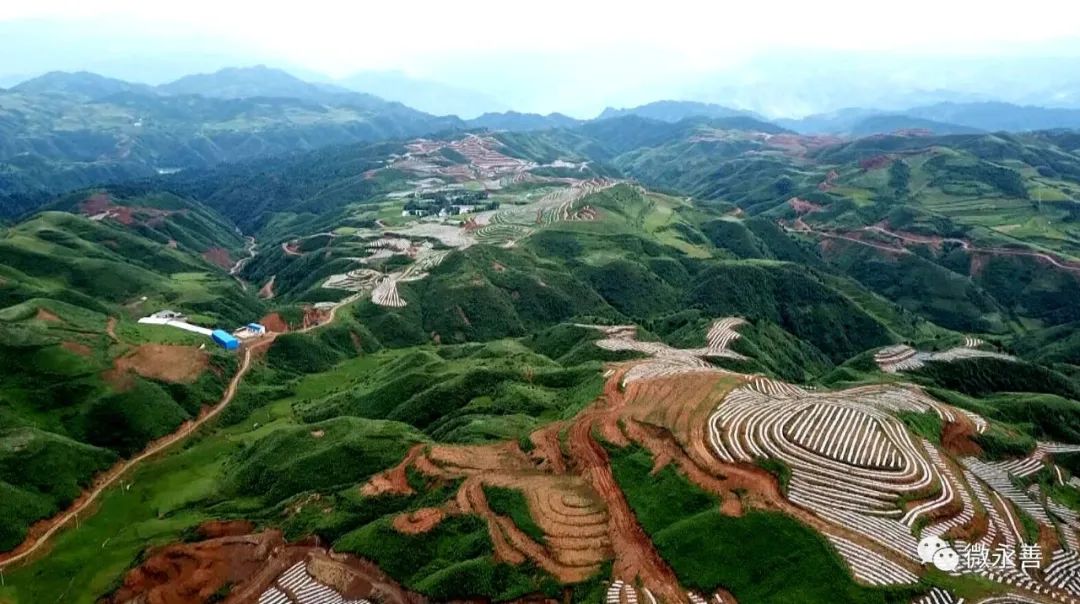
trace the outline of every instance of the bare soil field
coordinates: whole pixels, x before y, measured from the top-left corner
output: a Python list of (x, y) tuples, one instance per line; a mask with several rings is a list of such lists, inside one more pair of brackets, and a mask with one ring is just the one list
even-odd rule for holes
[(283, 333), (288, 331), (289, 327), (286, 322), (279, 313), (276, 312), (265, 315), (258, 321), (266, 327), (268, 331), (279, 333)]
[(223, 248), (218, 247), (214, 247), (206, 250), (202, 253), (202, 257), (209, 262), (223, 269), (229, 270), (233, 267), (234, 263), (230, 256), (228, 251)]
[(110, 371), (120, 374), (133, 372), (143, 377), (176, 383), (193, 383), (209, 366), (209, 354), (193, 346), (180, 346), (160, 344), (144, 344), (114, 361), (114, 368)]
[(65, 341), (60, 344), (63, 349), (81, 356), (90, 356), (92, 353), (92, 349), (87, 345), (72, 341)]
[(35, 319), (48, 322), (62, 322), (62, 319), (55, 314), (44, 308), (39, 307), (35, 315)]

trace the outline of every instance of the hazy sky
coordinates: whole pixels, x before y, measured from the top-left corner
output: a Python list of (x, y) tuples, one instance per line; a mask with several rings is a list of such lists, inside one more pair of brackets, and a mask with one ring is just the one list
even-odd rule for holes
[(0, 5), (0, 75), (32, 75), (50, 69), (90, 69), (130, 77), (134, 68), (145, 80), (170, 79), (184, 72), (254, 61), (339, 77), (361, 70), (402, 70), (414, 76), (480, 88), (521, 109), (587, 112), (606, 102), (648, 100), (707, 86), (710, 74), (736, 70), (764, 56), (803, 56), (809, 52), (822, 56), (857, 57), (868, 55), (920, 56), (927, 60), (963, 57), (1080, 56), (1080, 3), (1066, 0), (1027, 0), (1021, 4), (965, 0), (912, 0), (878, 3), (863, 0), (745, 1), (669, 0), (645, 3), (554, 0), (530, 3), (486, 0), (357, 2), (317, 0), (278, 2), (239, 0), (189, 0), (164, 2), (151, 0), (4, 0)]

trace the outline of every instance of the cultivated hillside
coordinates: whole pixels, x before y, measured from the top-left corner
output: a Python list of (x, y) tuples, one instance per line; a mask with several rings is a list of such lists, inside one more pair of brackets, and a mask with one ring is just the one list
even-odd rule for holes
[[(1080, 263), (1073, 234), (1080, 146), (1070, 133), (928, 135), (917, 131), (855, 139), (806, 136), (745, 116), (662, 121), (631, 115), (533, 132), (450, 132), (189, 171), (63, 197), (5, 232), (0, 292), (6, 373), (0, 387), (0, 561), (3, 602), (95, 601), (382, 602), (944, 603), (1065, 602), (1080, 596), (1076, 552), (1080, 546), (1080, 364), (1074, 332)], [(136, 320), (168, 308), (200, 326), (236, 327), (260, 319), (268, 334), (240, 328), (235, 352), (179, 325)], [(1034, 571), (940, 562), (976, 546), (1038, 561)], [(920, 540), (940, 538), (927, 563)]]

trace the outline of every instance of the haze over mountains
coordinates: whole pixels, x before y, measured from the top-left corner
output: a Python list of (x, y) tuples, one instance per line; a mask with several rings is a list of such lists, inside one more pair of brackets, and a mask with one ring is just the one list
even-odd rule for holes
[[(483, 94), (414, 82), (399, 74), (385, 73), (375, 77), (359, 76), (333, 83), (304, 80), (276, 67), (252, 66), (191, 75), (157, 85), (125, 81), (88, 72), (50, 72), (18, 83), (0, 93), (0, 200), (4, 215), (15, 216), (35, 208), (50, 196), (86, 186), (117, 182), (190, 168), (207, 168), (218, 164), (281, 155), (333, 145), (429, 135), (456, 130), (481, 129), (518, 132), (557, 129), (605, 129), (604, 122), (634, 118), (631, 122), (619, 121), (620, 136), (640, 143), (669, 135), (663, 124), (719, 119), (725, 127), (763, 132), (856, 137), (904, 131), (952, 134), (1080, 128), (1080, 108), (1023, 106), (997, 101), (948, 101), (897, 109), (853, 108), (798, 118), (767, 119), (762, 114), (721, 104), (666, 99), (626, 108), (608, 107), (589, 120), (558, 113), (543, 114), (487, 110), (470, 119), (436, 110), (455, 106), (464, 117), (501, 105)], [(426, 112), (398, 99), (419, 103)]]

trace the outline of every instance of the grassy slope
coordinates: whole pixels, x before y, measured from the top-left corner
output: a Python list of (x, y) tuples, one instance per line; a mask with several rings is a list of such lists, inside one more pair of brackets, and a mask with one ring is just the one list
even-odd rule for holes
[[(7, 549), (20, 542), (29, 523), (64, 508), (96, 472), (172, 430), (198, 412), (199, 406), (217, 401), (237, 363), (231, 356), (211, 348), (211, 368), (192, 384), (168, 384), (135, 377), (129, 390), (118, 390), (104, 379), (114, 360), (144, 342), (193, 345), (206, 344), (206, 339), (179, 330), (138, 325), (133, 319), (162, 307), (176, 308), (207, 322), (227, 324), (257, 318), (262, 306), (222, 271), (199, 257), (209, 247), (236, 248), (242, 240), (213, 212), (171, 195), (130, 198), (113, 195), (113, 204), (135, 208), (136, 223), (126, 226), (109, 219), (94, 221), (58, 210), (77, 210), (86, 193), (55, 201), (54, 209), (5, 231), (0, 244), (5, 259), (0, 282), (0, 360), (4, 366), (0, 389), (0, 440), (4, 441), (0, 482), (8, 495), (0, 503), (0, 548)], [(119, 342), (105, 333), (111, 316)], [(146, 212), (172, 211), (168, 216), (149, 219)], [(41, 473), (27, 473), (23, 469), (45, 464)]]
[(911, 590), (886, 590), (865, 588), (856, 584), (839, 556), (820, 535), (790, 518), (779, 513), (752, 511), (737, 519), (721, 515), (716, 498), (696, 487), (670, 466), (650, 476), (653, 462), (647, 450), (635, 449), (611, 449), (612, 468), (638, 520), (683, 584), (706, 593), (718, 587), (728, 589), (740, 602), (771, 603), (836, 603), (907, 602), (911, 596)]

